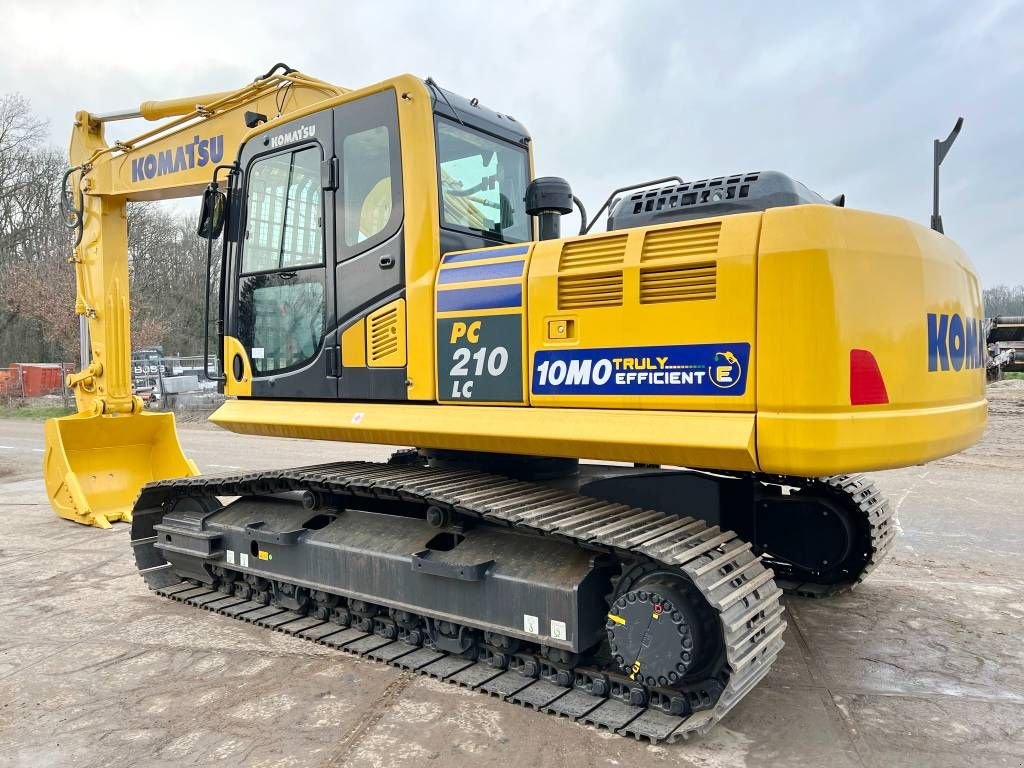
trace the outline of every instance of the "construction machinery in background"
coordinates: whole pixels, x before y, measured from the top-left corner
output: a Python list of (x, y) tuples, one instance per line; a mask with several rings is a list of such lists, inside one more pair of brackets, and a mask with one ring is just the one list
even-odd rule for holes
[[(78, 114), (72, 141), (70, 222), (79, 228), (77, 310), (92, 326), (92, 363), (73, 378), (80, 413), (47, 423), (46, 484), (57, 513), (93, 525), (131, 519), (134, 556), (147, 583), (160, 595), (655, 742), (706, 731), (762, 679), (784, 644), (783, 591), (826, 598), (861, 581), (885, 555), (895, 535), (893, 508), (862, 471), (923, 463), (961, 450), (978, 440), (986, 420), (984, 339), (978, 281), (966, 255), (941, 233), (898, 218), (840, 207), (779, 172), (749, 172), (688, 182), (672, 177), (615, 191), (607, 203), (607, 232), (595, 233), (565, 180), (533, 177), (532, 139), (518, 120), (407, 74), (351, 91), (279, 66), (239, 91), (148, 104), (124, 114)], [(204, 190), (200, 234), (221, 240), (215, 333), (226, 402), (211, 421), (236, 433), (410, 446), (385, 463), (336, 462), (294, 469), (202, 477), (180, 449), (171, 416), (145, 413), (131, 393), (124, 203)], [(103, 133), (108, 120), (139, 116), (171, 120), (135, 139), (107, 145)], [(580, 208), (581, 234), (562, 238), (559, 220)]]
[(988, 380), (993, 381), (1000, 379), (1004, 372), (1024, 372), (1024, 316), (999, 316), (985, 320), (985, 335), (988, 352)]

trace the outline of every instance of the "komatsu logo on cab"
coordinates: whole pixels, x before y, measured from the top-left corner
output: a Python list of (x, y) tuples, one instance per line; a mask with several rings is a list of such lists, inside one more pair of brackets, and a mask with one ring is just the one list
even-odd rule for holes
[(315, 135), (316, 129), (315, 125), (302, 125), (293, 130), (274, 136), (270, 137), (268, 145), (272, 148), (276, 148), (303, 140), (313, 138)]
[(928, 368), (929, 372), (983, 368), (985, 364), (985, 339), (981, 320), (969, 317), (965, 318), (957, 314), (946, 314), (928, 313), (927, 318)]
[(195, 135), (192, 141), (157, 153), (151, 153), (139, 158), (132, 158), (132, 183), (151, 179), (165, 175), (205, 166), (209, 163), (218, 163), (223, 159), (224, 145), (224, 136), (220, 134), (211, 138), (205, 138)]

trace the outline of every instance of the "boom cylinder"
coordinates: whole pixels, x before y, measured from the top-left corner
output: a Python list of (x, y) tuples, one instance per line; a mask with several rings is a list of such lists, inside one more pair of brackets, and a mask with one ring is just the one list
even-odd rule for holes
[(222, 91), (190, 96), (175, 99), (163, 100), (150, 100), (142, 102), (136, 110), (129, 109), (90, 115), (94, 120), (101, 123), (121, 120), (142, 118), (151, 121), (188, 114), (196, 110), (197, 106), (203, 106), (218, 101), (235, 93), (234, 91)]

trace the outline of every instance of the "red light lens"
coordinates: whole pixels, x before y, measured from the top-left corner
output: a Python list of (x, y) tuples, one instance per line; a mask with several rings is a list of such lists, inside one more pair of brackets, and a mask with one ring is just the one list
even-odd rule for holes
[(850, 349), (850, 399), (852, 405), (887, 404), (889, 401), (885, 384), (875, 357), (870, 351), (859, 349)]

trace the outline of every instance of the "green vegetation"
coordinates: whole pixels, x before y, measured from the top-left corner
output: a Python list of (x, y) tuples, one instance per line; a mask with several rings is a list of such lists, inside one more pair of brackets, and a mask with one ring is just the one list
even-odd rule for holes
[(1002, 374), (1002, 378), (1007, 379), (1024, 379), (1024, 372), (1005, 372)]
[(6, 406), (0, 405), (0, 419), (9, 419), (13, 418), (39, 420), (68, 415), (74, 412), (74, 409), (65, 408), (61, 405), (40, 405)]

